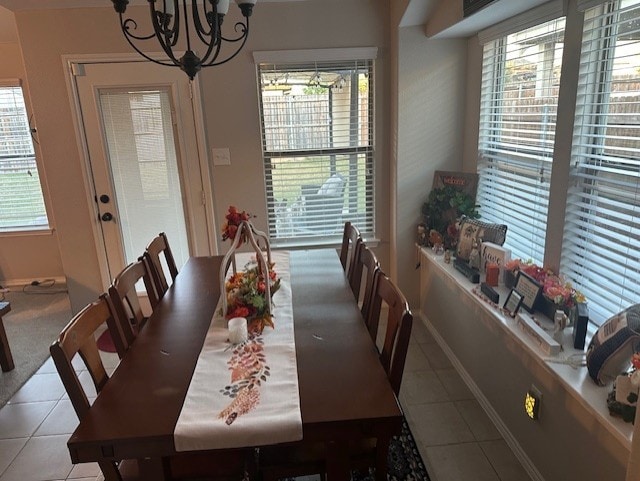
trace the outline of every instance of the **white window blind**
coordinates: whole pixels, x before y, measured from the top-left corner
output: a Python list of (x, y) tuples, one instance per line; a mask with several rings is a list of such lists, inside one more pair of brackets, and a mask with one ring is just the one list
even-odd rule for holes
[(561, 268), (587, 296), (591, 320), (599, 324), (626, 306), (640, 302), (640, 0), (606, 3), (585, 12), (585, 19), (572, 154), (571, 180), (568, 199)]
[(26, 108), (21, 87), (17, 85), (6, 86), (0, 85), (0, 232), (44, 228), (48, 228), (48, 221), (39, 177)]
[(564, 34), (564, 19), (557, 19), (502, 37), (484, 45), (480, 120), (478, 172), (480, 176), (477, 201), (480, 206), (479, 210), (483, 221), (509, 225), (505, 246), (512, 250), (512, 256), (543, 263), (550, 179), (553, 153)]
[(341, 238), (344, 222), (348, 220), (357, 225), (364, 235), (374, 235), (373, 98), (373, 60), (348, 61), (287, 64), (259, 64), (258, 69), (260, 92), (263, 154), (270, 237), (275, 243), (333, 241)]

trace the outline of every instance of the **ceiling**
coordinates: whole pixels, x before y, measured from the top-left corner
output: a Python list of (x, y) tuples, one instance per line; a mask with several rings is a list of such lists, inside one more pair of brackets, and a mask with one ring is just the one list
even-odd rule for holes
[[(94, 7), (99, 7), (112, 6), (111, 0), (0, 0), (0, 7), (4, 7), (12, 11), (35, 9), (48, 9), (71, 8)], [(130, 5), (143, 5), (147, 4), (147, 0), (130, 0)], [(280, 2), (303, 1), (308, 0), (259, 0), (259, 2)]]

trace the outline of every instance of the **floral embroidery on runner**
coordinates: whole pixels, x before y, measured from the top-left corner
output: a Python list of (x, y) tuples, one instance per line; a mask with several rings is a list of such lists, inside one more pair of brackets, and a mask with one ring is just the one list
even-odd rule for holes
[(219, 390), (222, 394), (231, 398), (230, 404), (218, 414), (218, 419), (224, 419), (227, 425), (231, 425), (238, 417), (247, 413), (255, 408), (260, 400), (260, 389), (261, 383), (266, 382), (270, 374), (270, 368), (266, 363), (266, 357), (264, 353), (264, 341), (261, 335), (250, 335), (247, 341), (237, 345), (232, 351), (232, 355), (227, 364), (231, 374), (231, 383)]

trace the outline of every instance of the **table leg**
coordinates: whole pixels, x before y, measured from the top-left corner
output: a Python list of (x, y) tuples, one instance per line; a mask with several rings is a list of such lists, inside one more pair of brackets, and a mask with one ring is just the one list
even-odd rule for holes
[(327, 454), (326, 467), (327, 481), (350, 481), (349, 445), (343, 442), (333, 441), (328, 443), (327, 444)]
[(6, 372), (14, 369), (14, 363), (5, 330), (2, 319), (2, 315), (7, 313), (10, 309), (10, 305), (7, 303), (0, 303), (0, 366), (3, 372)]
[(155, 457), (151, 458), (138, 458), (139, 479), (142, 481), (165, 481), (170, 479), (169, 473), (168, 462), (165, 458), (158, 458)]
[(383, 437), (379, 437), (376, 442), (376, 481), (387, 481), (388, 461), (388, 454), (390, 442), (390, 438), (385, 436)]

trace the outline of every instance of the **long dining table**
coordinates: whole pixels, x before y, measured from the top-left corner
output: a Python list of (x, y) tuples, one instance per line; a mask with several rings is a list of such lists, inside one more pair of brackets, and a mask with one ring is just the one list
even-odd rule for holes
[[(174, 444), (174, 431), (208, 329), (220, 296), (219, 272), (222, 256), (190, 257), (99, 395), (68, 441), (68, 446), (73, 464), (109, 460), (138, 459), (142, 476), (149, 479), (165, 479), (164, 460), (178, 454)], [(383, 448), (401, 429), (402, 411), (379, 360), (377, 350), (369, 335), (335, 249), (290, 251), (290, 273), (303, 441), (324, 442), (329, 446), (326, 463), (327, 477), (330, 481), (350, 480), (346, 446), (350, 441), (375, 437)], [(381, 452), (377, 463), (386, 462), (386, 452)]]

